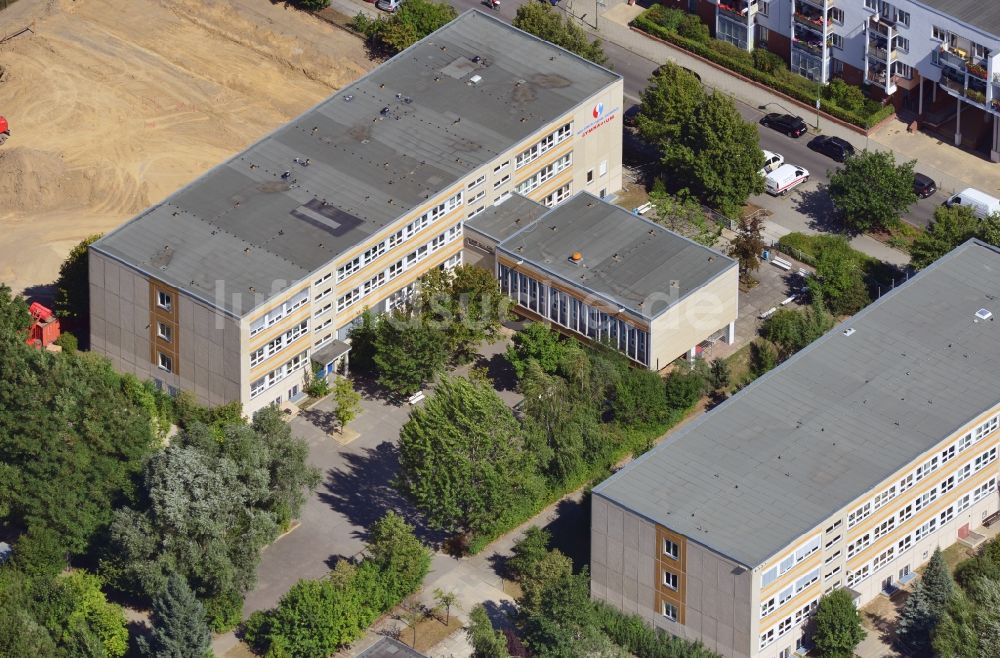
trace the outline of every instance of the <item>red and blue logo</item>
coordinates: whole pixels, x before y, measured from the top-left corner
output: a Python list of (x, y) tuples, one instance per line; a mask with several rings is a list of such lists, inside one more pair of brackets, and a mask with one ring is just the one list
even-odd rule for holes
[(604, 108), (603, 103), (597, 103), (594, 107), (592, 112), (594, 119), (600, 118), (604, 112)]

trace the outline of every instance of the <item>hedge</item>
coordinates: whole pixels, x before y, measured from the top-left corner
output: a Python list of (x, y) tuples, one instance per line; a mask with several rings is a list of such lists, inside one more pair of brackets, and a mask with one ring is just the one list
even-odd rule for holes
[[(648, 17), (649, 13), (661, 10), (663, 6), (657, 5), (633, 19), (630, 25), (645, 33), (668, 42), (692, 53), (722, 66), (738, 74), (776, 90), (797, 100), (812, 105), (817, 99), (792, 84), (757, 69), (749, 62), (743, 62), (718, 52), (709, 45), (685, 38), (657, 23)], [(829, 99), (820, 99), (821, 110), (834, 117), (867, 130), (893, 114), (895, 110), (891, 105), (882, 106), (876, 113), (865, 116), (844, 109)]]

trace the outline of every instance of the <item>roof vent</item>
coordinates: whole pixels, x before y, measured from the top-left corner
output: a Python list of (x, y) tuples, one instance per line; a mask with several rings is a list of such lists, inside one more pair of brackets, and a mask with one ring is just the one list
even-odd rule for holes
[(852, 327), (844, 330), (843, 333), (845, 336), (849, 336), (853, 335), (856, 331), (856, 329)]
[(578, 264), (582, 261), (583, 257), (582, 253), (578, 251), (574, 251), (569, 257), (570, 262), (574, 264)]
[(983, 320), (987, 320), (991, 319), (993, 315), (992, 312), (985, 308), (982, 308), (977, 311), (975, 315), (978, 319)]
[(482, 76), (478, 75), (474, 75), (469, 79), (469, 83), (473, 85), (478, 85), (482, 80)]

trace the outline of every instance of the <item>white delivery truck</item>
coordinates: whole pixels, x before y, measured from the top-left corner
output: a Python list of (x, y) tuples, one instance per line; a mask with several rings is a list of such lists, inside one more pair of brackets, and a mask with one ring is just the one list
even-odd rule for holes
[(1000, 199), (973, 188), (966, 188), (948, 199), (944, 204), (949, 207), (959, 205), (971, 208), (977, 217), (984, 218), (992, 214), (1000, 213)]
[(788, 191), (809, 180), (809, 172), (803, 167), (791, 164), (784, 164), (768, 174), (765, 178), (766, 189), (769, 194), (777, 196), (786, 194)]

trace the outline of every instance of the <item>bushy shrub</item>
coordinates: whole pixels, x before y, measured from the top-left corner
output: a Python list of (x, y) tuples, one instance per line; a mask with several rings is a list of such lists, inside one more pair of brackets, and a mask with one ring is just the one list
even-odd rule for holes
[(752, 60), (755, 68), (764, 73), (775, 75), (777, 72), (785, 67), (785, 62), (781, 57), (763, 48), (755, 48), (752, 52)]
[(834, 78), (827, 86), (824, 90), (824, 96), (849, 112), (861, 113), (865, 111), (865, 98), (860, 88), (856, 86), (848, 84), (843, 79)]
[(710, 651), (698, 642), (691, 642), (652, 628), (639, 616), (626, 614), (604, 603), (595, 602), (597, 625), (613, 642), (639, 658), (718, 658), (718, 654)]
[(679, 36), (703, 44), (707, 44), (712, 40), (708, 26), (703, 23), (698, 16), (685, 13), (679, 23), (676, 29)]

